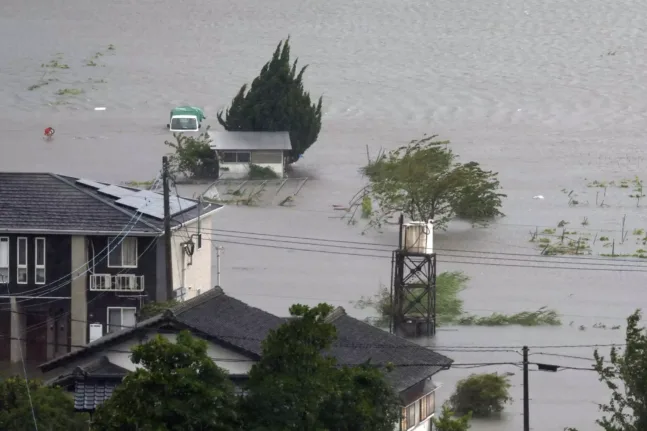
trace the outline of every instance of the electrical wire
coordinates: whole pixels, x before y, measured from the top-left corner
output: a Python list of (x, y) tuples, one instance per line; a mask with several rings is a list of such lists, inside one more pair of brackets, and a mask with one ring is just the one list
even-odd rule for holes
[[(614, 265), (620, 265), (616, 262), (629, 262), (635, 264), (627, 266), (638, 266), (647, 267), (647, 262), (643, 263), (638, 259), (613, 258), (607, 257), (571, 256), (562, 255), (558, 256), (538, 255), (523, 253), (515, 253), (478, 250), (453, 249), (434, 247), (434, 251), (439, 251), (453, 253), (465, 253), (520, 257), (524, 258), (550, 261), (560, 260), (571, 261), (601, 261), (608, 262)], [(347, 244), (371, 247), (365, 250), (378, 251), (382, 248), (390, 252), (398, 247), (389, 245), (359, 241), (342, 240), (312, 237), (307, 237), (290, 235), (272, 234), (267, 233), (235, 230), (213, 229), (202, 228), (206, 231), (225, 236), (224, 234), (249, 235), (263, 237), (283, 238), (293, 240), (310, 241), (338, 244)]]
[[(45, 293), (33, 296), (44, 296), (48, 293), (55, 291), (69, 284), (73, 280), (86, 274), (90, 269), (90, 264), (93, 260), (89, 260), (74, 271), (54, 281), (36, 288), (27, 290), (21, 292), (22, 295), (45, 291), (47, 292)], [(142, 217), (142, 214), (133, 213), (133, 216), (114, 240), (108, 241), (108, 245), (101, 251), (108, 250), (105, 256), (100, 261), (106, 258), (112, 250), (117, 247), (134, 227)], [(120, 235), (123, 239), (110, 250), (109, 248)], [(74, 276), (76, 272), (84, 268), (88, 268), (75, 277)], [(122, 234), (127, 229), (129, 230), (122, 236)], [(128, 229), (128, 228), (132, 221), (132, 226)]]
[[(584, 271), (623, 272), (628, 272), (647, 273), (647, 266), (644, 270), (634, 269), (615, 269), (615, 266), (608, 268), (577, 266), (549, 266), (545, 265), (511, 264), (492, 262), (482, 262), (458, 260), (453, 259), (454, 256), (445, 256), (451, 258), (440, 262), (456, 264), (475, 265), (498, 267), (505, 267), (533, 269), (567, 270)], [(230, 241), (211, 238), (206, 240), (218, 243), (240, 245), (275, 249), (308, 252), (344, 256), (351, 256), (384, 259), (391, 259), (391, 255), (380, 255), (361, 253), (354, 253), (326, 250), (322, 250), (282, 246), (262, 244), (247, 243), (238, 241)], [(467, 256), (467, 258), (474, 259), (481, 259), (483, 258)], [(266, 240), (274, 242), (283, 242), (274, 240)], [(503, 258), (497, 260), (509, 261)], [(554, 262), (555, 265), (559, 265), (559, 262)], [(525, 262), (536, 262), (529, 260)]]
[[(46, 320), (45, 322), (37, 323), (33, 325), (28, 326), (23, 332), (25, 335), (30, 332), (37, 329), (47, 325), (48, 323)], [(138, 260), (151, 248), (158, 243), (159, 239), (158, 237), (149, 243), (149, 245), (138, 255)], [(105, 295), (109, 293), (119, 293), (117, 292), (109, 291), (101, 292), (91, 300), (87, 301), (87, 304), (90, 304), (97, 300), (101, 298)], [(26, 315), (31, 313), (22, 311), (10, 310), (2, 310), (5, 311), (9, 311), (13, 314), (19, 314)], [(92, 323), (87, 320), (72, 319), (68, 319), (71, 321), (87, 324)], [(70, 315), (71, 311), (60, 314), (56, 317), (64, 317)], [(124, 273), (128, 269), (124, 268), (114, 275), (116, 276)], [(5, 338), (1, 333), (0, 335), (0, 339)], [(125, 325), (121, 328), (127, 328)], [(39, 306), (41, 306), (44, 304), (40, 303)]]
[[(38, 425), (37, 421), (33, 402), (31, 394), (31, 390), (29, 386), (29, 380), (24, 356), (22, 346), (22, 339), (18, 338), (16, 339), (21, 342), (18, 343), (18, 348), (20, 356), (23, 372), (24, 379), (30, 407), (34, 424), (35, 431), (38, 431)], [(9, 288), (7, 284), (7, 290), (9, 293)]]
[[(112, 251), (123, 242), (128, 235), (135, 227), (142, 217), (141, 208), (134, 212), (131, 218), (119, 234), (111, 240), (109, 240), (107, 246), (98, 253), (95, 254), (92, 259), (86, 262), (78, 268), (70, 273), (54, 281), (30, 290), (21, 292), (24, 296), (24, 294), (47, 291), (47, 292), (34, 296), (45, 296), (50, 293), (68, 285), (71, 281), (91, 271), (91, 263), (95, 264), (97, 263), (97, 257), (105, 252), (105, 254), (98, 262), (100, 262), (107, 258)], [(110, 249), (111, 245), (122, 235), (122, 239)], [(87, 268), (83, 272), (79, 273), (77, 277), (72, 277), (76, 272), (82, 270), (83, 268)], [(145, 199), (146, 203), (145, 207), (153, 203)], [(58, 283), (59, 283), (56, 287), (49, 287)], [(155, 181), (151, 187), (151, 188), (155, 186)], [(132, 227), (128, 228), (129, 224)]]

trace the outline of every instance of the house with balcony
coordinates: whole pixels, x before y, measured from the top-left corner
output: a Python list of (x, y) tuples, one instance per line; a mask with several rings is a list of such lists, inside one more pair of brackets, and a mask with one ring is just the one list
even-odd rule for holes
[[(138, 311), (145, 303), (167, 301), (165, 248), (163, 239), (163, 197), (160, 193), (48, 173), (0, 172), (0, 304), (0, 333), (11, 335), (0, 339), (0, 361), (39, 363), (66, 353), (107, 334), (134, 325)], [(211, 217), (222, 206), (171, 196), (170, 203), (172, 222), (172, 264), (173, 286), (182, 301), (211, 288)]]
[[(227, 371), (234, 384), (242, 391), (249, 372), (254, 362), (260, 359), (262, 352), (261, 343), (271, 330), (276, 328), (288, 320), (251, 306), (226, 294), (219, 286), (153, 317), (140, 322), (137, 326), (112, 333), (90, 344), (84, 348), (42, 364), (40, 368), (50, 385), (59, 385), (74, 394), (76, 410), (90, 412), (108, 398), (127, 373), (136, 370), (129, 353), (133, 347), (159, 334), (173, 341), (179, 331), (188, 330), (207, 342), (209, 355), (217, 365)], [(393, 363), (394, 369), (386, 374), (386, 378), (400, 398), (402, 406), (402, 417), (394, 427), (395, 431), (430, 431), (431, 417), (435, 414), (437, 385), (433, 383), (433, 376), (452, 365), (451, 359), (418, 344), (387, 332), (347, 315), (343, 308), (338, 307), (326, 318), (337, 329), (337, 339), (327, 353), (335, 357), (340, 365), (360, 365), (370, 360), (373, 365)]]

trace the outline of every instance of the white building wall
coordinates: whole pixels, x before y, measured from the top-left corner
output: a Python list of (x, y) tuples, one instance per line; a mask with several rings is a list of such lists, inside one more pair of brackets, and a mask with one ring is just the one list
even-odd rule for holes
[(212, 255), (213, 247), (211, 239), (212, 219), (217, 212), (206, 217), (202, 217), (201, 222), (202, 247), (198, 249), (197, 236), (195, 236), (191, 239), (195, 245), (195, 250), (192, 257), (187, 256), (182, 247), (182, 243), (187, 242), (192, 234), (197, 234), (198, 223), (196, 221), (181, 228), (173, 232), (172, 237), (172, 253), (173, 283), (174, 289), (185, 287), (185, 293), (184, 300), (190, 299), (213, 288), (212, 276)]
[[(247, 177), (249, 170), (249, 163), (227, 163), (221, 162), (220, 167), (221, 167), (220, 176), (221, 179), (238, 179)], [(279, 178), (282, 178), (284, 174), (284, 170), (283, 163), (258, 163), (257, 166), (265, 168), (270, 168), (276, 173)], [(223, 168), (227, 168), (229, 170), (224, 170)]]
[[(254, 362), (245, 356), (233, 351), (213, 343), (207, 341), (208, 345), (207, 352), (217, 365), (231, 374), (245, 374), (249, 372)], [(140, 343), (135, 339), (130, 339), (113, 347), (103, 352), (99, 351), (96, 355), (104, 355), (114, 364), (132, 371), (140, 367), (131, 361), (131, 348)], [(160, 334), (174, 343), (177, 337), (177, 334)], [(74, 367), (88, 361), (86, 359), (65, 368), (72, 370)], [(148, 334), (149, 339), (158, 334), (152, 331)]]

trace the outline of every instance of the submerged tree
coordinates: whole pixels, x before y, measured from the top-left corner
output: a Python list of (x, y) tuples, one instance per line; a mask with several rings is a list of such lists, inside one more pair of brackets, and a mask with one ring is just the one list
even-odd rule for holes
[[(641, 320), (641, 311), (637, 310), (629, 317), (626, 332), (626, 346), (623, 352), (613, 346), (607, 361), (596, 349), (594, 354), (595, 362), (594, 366), (599, 375), (599, 379), (612, 391), (609, 403), (599, 405), (600, 409), (603, 413), (603, 417), (595, 422), (605, 431), (640, 431), (647, 430), (647, 329), (638, 326)], [(569, 431), (577, 431), (569, 427)]]
[(353, 367), (339, 366), (334, 358), (323, 353), (331, 347), (336, 337), (336, 328), (325, 319), (333, 309), (325, 303), (312, 308), (302, 305), (291, 306), (290, 313), (294, 317), (269, 334), (263, 342), (261, 358), (251, 369), (246, 394), (242, 402), (241, 416), (245, 422), (242, 428), (251, 431), (269, 431), (278, 430), (291, 431), (314, 430), (363, 431), (391, 431), (399, 416), (399, 400), (386, 380), (381, 369), (368, 363)]
[(435, 426), (436, 431), (468, 431), (471, 426), (470, 422), (472, 414), (470, 413), (460, 417), (455, 417), (455, 415), (448, 405), (443, 405), (441, 415), (437, 417), (432, 418), (433, 425)]
[(208, 355), (206, 342), (192, 337), (188, 331), (178, 333), (176, 344), (159, 336), (133, 349), (132, 362), (143, 366), (128, 374), (109, 400), (99, 407), (93, 421), (93, 429), (97, 431), (124, 431), (147, 430), (165, 431), (180, 430), (195, 431), (202, 430), (225, 431), (236, 431), (240, 429), (238, 420), (237, 403), (233, 385), (226, 371), (220, 369)]
[(211, 140), (207, 130), (196, 137), (179, 133), (174, 133), (175, 142), (165, 141), (165, 145), (174, 149), (175, 153), (170, 156), (169, 160), (172, 172), (181, 174), (188, 178), (200, 178), (198, 179), (212, 178), (216, 179), (219, 175), (219, 161), (216, 152), (210, 146)]
[(321, 128), (322, 110), (322, 97), (319, 98), (317, 104), (312, 102), (309, 93), (304, 90), (303, 79), (307, 66), (297, 70), (297, 59), (290, 65), (290, 47), (288, 39), (278, 44), (272, 58), (262, 69), (258, 77), (254, 79), (248, 92), (247, 84), (243, 85), (224, 114), (221, 110), (217, 115), (219, 123), (228, 131), (289, 131), (292, 145), (292, 150), (288, 157), (288, 163), (294, 163), (317, 139)]
[(369, 182), (360, 198), (368, 195), (378, 204), (380, 212), (375, 212), (370, 224), (380, 227), (383, 221), (399, 213), (413, 220), (424, 221), (433, 219), (437, 228), (446, 228), (448, 222), (455, 217), (475, 223), (482, 223), (501, 215), (502, 199), (507, 196), (500, 192), (500, 185), (497, 173), (483, 170), (476, 162), (461, 163), (457, 161), (458, 156), (449, 148), (449, 141), (435, 141), (436, 136), (428, 136), (392, 151), (387, 154), (382, 154), (362, 169)]
[(486, 417), (503, 411), (505, 403), (513, 402), (509, 392), (511, 386), (508, 376), (495, 373), (486, 373), (484, 374), (473, 374), (457, 383), (455, 393), (449, 398), (449, 405), (452, 411), (461, 414), (467, 414), (471, 413), (474, 417)]

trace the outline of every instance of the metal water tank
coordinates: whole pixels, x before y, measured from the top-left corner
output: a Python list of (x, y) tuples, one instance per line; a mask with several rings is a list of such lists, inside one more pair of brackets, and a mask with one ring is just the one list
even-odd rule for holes
[(406, 252), (420, 254), (433, 254), (433, 220), (429, 220), (428, 222), (423, 222), (415, 221), (404, 224), (402, 232), (402, 247)]

